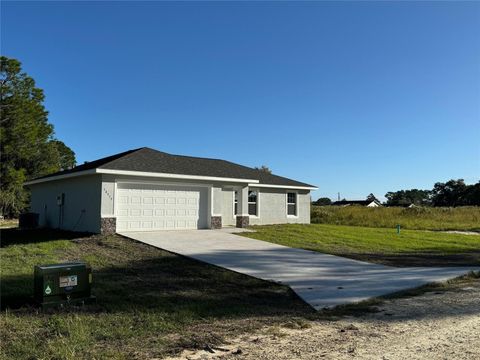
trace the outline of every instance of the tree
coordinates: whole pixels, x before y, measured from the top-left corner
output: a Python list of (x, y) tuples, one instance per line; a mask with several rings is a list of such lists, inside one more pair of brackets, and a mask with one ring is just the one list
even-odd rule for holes
[[(470, 187), (475, 185), (466, 185), (463, 179), (458, 179), (456, 180), (452, 179), (444, 183), (436, 182), (432, 191), (432, 202), (433, 206), (445, 206), (452, 207), (465, 205), (469, 205), (469, 195)], [(471, 197), (474, 192), (472, 192)]]
[(59, 158), (59, 167), (61, 170), (65, 170), (70, 169), (76, 166), (76, 162), (75, 153), (67, 146), (61, 141), (57, 140), (52, 140), (52, 141), (55, 145), (58, 152)]
[(480, 206), (480, 181), (473, 185), (467, 185), (467, 188), (464, 195), (465, 203), (464, 205), (476, 206)]
[(43, 91), (35, 86), (35, 80), (22, 71), (21, 64), (18, 60), (0, 56), (0, 174), (1, 178), (0, 193), (0, 211), (3, 216), (15, 216), (25, 209), (28, 198), (28, 193), (22, 186), (26, 180), (41, 176), (60, 170), (63, 163), (70, 165), (75, 162), (73, 152), (66, 146), (62, 147), (54, 137), (54, 126), (48, 122), (48, 113), (43, 105), (44, 97)]
[(272, 174), (271, 168), (270, 170), (267, 166), (263, 165), (260, 167), (255, 167), (255, 169), (261, 172), (266, 172), (264, 173)]
[(324, 206), (331, 205), (332, 202), (330, 198), (324, 197), (320, 198), (313, 204), (320, 206)]
[(419, 205), (430, 205), (430, 191), (428, 190), (410, 189), (412, 190), (402, 190), (394, 192), (388, 192), (385, 196), (387, 199), (387, 205), (392, 206), (403, 206), (412, 204)]
[(432, 190), (422, 190), (416, 189), (406, 190), (402, 190), (394, 192), (388, 192), (385, 196), (387, 199), (387, 205), (394, 206), (398, 206), (414, 204), (417, 205), (430, 205), (438, 207), (473, 206), (480, 206), (480, 181), (475, 184), (470, 185), (466, 184), (463, 179), (452, 179), (444, 183), (436, 182)]
[(378, 200), (373, 193), (370, 193), (366, 198), (366, 200), (371, 202), (372, 201), (377, 201), (378, 203)]

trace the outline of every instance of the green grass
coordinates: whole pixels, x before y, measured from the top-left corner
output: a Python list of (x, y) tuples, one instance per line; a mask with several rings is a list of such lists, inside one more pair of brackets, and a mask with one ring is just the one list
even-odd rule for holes
[(259, 226), (252, 227), (256, 232), (242, 233), (243, 236), (271, 242), (283, 245), (374, 262), (397, 266), (434, 265), (480, 265), (480, 236), (416, 230), (403, 230), (398, 235), (395, 229), (317, 224), (305, 225), (283, 225)]
[(312, 206), (311, 213), (311, 219), (312, 223), (322, 224), (343, 225), (388, 228), (394, 228), (399, 223), (402, 228), (422, 230), (448, 230), (471, 231), (480, 231), (480, 207), (435, 208), (424, 207), (410, 208), (388, 207), (369, 208), (360, 206), (349, 206), (345, 207), (329, 206)]
[[(360, 316), (382, 301), (378, 299), (317, 313), (304, 303), (288, 288), (201, 263), (117, 236), (96, 236), (77, 238), (78, 234), (52, 231), (21, 231), (14, 229), (1, 230), (2, 247), (0, 251), (1, 261), (0, 270), (2, 311), (0, 315), (0, 359), (135, 359), (158, 358), (177, 353), (186, 348), (199, 349), (220, 344), (226, 337), (251, 332), (263, 326), (307, 327), (310, 319), (333, 319), (343, 316)], [(258, 232), (244, 235), (293, 246), (356, 257), (390, 254), (407, 260), (412, 251), (424, 256), (434, 253), (443, 260), (457, 255), (465, 263), (467, 254), (478, 257), (480, 237), (413, 231), (405, 231), (398, 237), (392, 229), (379, 229), (321, 225), (284, 225), (255, 227)], [(93, 291), (98, 300), (96, 305), (44, 311), (32, 306), (33, 266), (39, 264), (73, 261), (84, 260), (92, 265), (94, 274)]]
[(0, 229), (3, 228), (11, 228), (18, 227), (18, 219), (0, 219)]
[[(178, 352), (185, 348), (202, 348), (220, 343), (225, 336), (247, 331), (269, 324), (281, 324), (296, 318), (307, 318), (314, 315), (314, 311), (301, 301), (289, 288), (204, 264), (116, 236), (104, 237), (96, 236), (70, 240), (58, 239), (46, 242), (48, 237), (57, 238), (54, 232), (22, 232), (2, 229), (1, 267), (0, 272), (1, 281), (2, 311), (0, 318), (0, 359), (140, 359), (161, 357)], [(85, 260), (92, 264), (94, 277), (93, 292), (98, 299), (97, 304), (84, 307), (41, 311), (32, 305), (33, 265), (61, 262)]]

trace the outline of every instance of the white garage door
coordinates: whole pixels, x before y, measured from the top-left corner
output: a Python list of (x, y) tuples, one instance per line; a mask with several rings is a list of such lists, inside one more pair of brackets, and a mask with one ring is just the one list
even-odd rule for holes
[(117, 193), (116, 197), (117, 201), (116, 209), (117, 215), (117, 231), (138, 231), (161, 230), (192, 229), (207, 228), (207, 188), (159, 185), (120, 183), (117, 186)]

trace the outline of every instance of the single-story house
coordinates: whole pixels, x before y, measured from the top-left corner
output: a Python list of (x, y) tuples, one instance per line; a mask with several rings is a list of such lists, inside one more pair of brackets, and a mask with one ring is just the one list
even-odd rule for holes
[(375, 199), (373, 200), (343, 200), (334, 202), (330, 205), (335, 206), (350, 206), (354, 205), (370, 207), (379, 207), (383, 205), (377, 200)]
[(315, 186), (223, 160), (175, 155), (144, 147), (85, 163), (76, 167), (29, 181), (24, 184), (31, 189), (31, 212), (39, 214), (39, 226), (107, 234), (124, 231), (139, 231), (218, 228), (229, 226), (245, 227), (249, 225), (310, 222), (310, 191), (315, 190)]

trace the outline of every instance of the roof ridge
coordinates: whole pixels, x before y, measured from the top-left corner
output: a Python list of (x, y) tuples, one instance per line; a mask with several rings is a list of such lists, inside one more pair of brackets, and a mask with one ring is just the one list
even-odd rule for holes
[(100, 168), (122, 158), (124, 158), (128, 157), (141, 150), (146, 149), (150, 149), (147, 147), (142, 147), (140, 148), (132, 149), (124, 152), (107, 157), (100, 159), (94, 161), (98, 161), (103, 160), (110, 158), (112, 158), (112, 160), (105, 162), (98, 166), (98, 168)]

